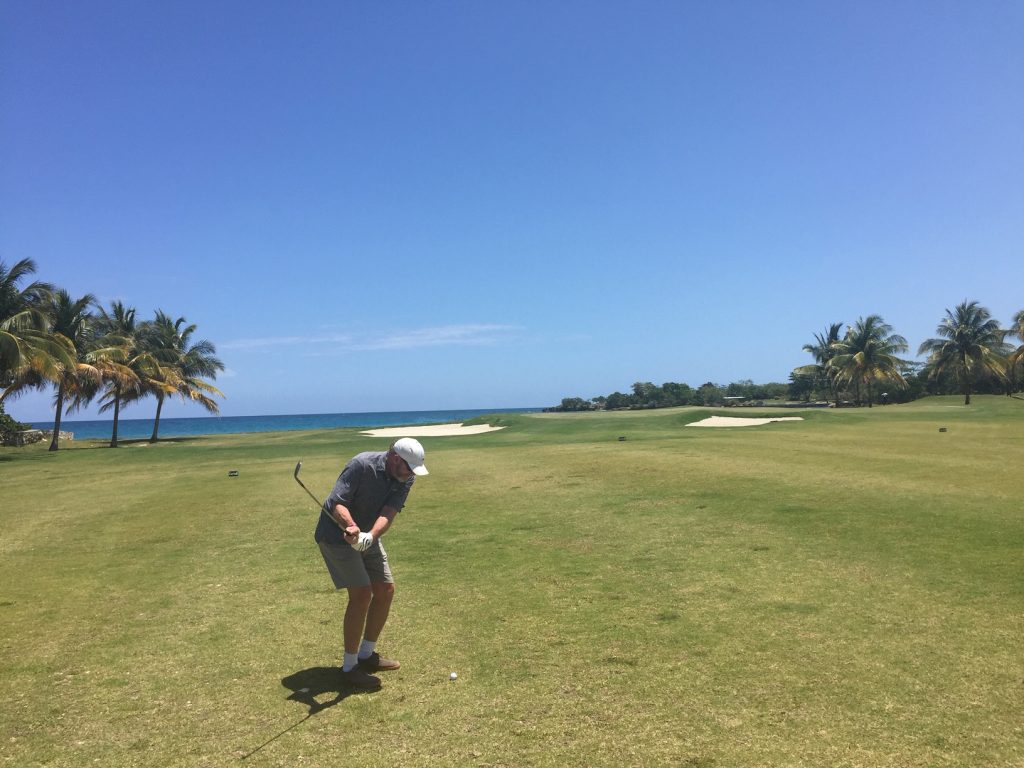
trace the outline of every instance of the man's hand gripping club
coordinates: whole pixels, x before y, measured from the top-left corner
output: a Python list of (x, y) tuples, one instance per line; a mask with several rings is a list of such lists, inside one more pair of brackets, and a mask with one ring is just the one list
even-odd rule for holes
[(370, 532), (362, 532), (352, 519), (349, 511), (342, 504), (337, 504), (332, 511), (331, 517), (341, 529), (346, 542), (359, 552), (365, 551), (373, 545), (375, 538)]
[(344, 535), (346, 542), (358, 551), (363, 552), (370, 548), (373, 544), (375, 540), (372, 534), (368, 532), (359, 531), (356, 526), (351, 526), (345, 530)]

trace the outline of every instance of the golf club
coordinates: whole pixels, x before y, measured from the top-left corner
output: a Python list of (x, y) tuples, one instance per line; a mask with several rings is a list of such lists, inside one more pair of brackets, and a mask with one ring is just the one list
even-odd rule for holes
[(300, 460), (295, 467), (294, 474), (294, 478), (296, 481), (322, 509), (323, 505), (309, 489), (304, 484), (299, 478), (299, 474), (301, 469), (302, 463)]
[[(323, 505), (309, 489), (304, 484), (299, 477), (302, 463), (300, 460), (296, 465), (294, 472), (294, 478), (297, 482), (317, 504), (320, 509), (323, 510)], [(331, 515), (331, 519), (335, 522), (345, 535), (348, 535), (346, 528)]]

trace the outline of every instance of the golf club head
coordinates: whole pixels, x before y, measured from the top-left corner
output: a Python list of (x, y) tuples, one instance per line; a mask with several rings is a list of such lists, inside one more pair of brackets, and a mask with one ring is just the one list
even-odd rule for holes
[(297, 479), (302, 465), (302, 461), (298, 461), (295, 467), (294, 474), (294, 478)]

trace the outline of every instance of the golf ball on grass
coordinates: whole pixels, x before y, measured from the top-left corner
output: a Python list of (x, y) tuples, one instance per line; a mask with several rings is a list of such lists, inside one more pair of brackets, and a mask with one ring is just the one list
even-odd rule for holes
[(458, 676), (456, 672), (451, 672), (449, 676), (449, 680), (453, 681), (457, 680)]

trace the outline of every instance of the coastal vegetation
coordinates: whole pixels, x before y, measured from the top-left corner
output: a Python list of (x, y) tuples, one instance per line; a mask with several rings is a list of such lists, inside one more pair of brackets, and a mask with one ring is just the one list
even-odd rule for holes
[(817, 402), (856, 406), (908, 402), (927, 395), (962, 393), (967, 406), (974, 392), (1010, 394), (1021, 391), (1024, 380), (1024, 343), (1015, 348), (1007, 339), (1024, 340), (1024, 309), (1016, 313), (1009, 327), (1003, 328), (978, 301), (965, 301), (946, 312), (937, 329), (938, 337), (923, 341), (917, 354), (927, 356), (923, 363), (901, 358), (909, 349), (908, 342), (877, 314), (860, 318), (842, 334), (843, 322), (834, 322), (802, 348), (815, 362), (794, 368), (787, 383), (754, 384), (750, 379), (723, 386), (709, 381), (695, 389), (684, 383), (668, 382), (660, 386), (647, 382), (635, 382), (630, 393), (617, 392), (589, 399), (566, 397), (550, 411), (572, 411), (642, 409), (691, 405), (763, 405), (770, 402), (795, 404)]
[(588, 400), (578, 397), (564, 398), (559, 405), (548, 410), (555, 411), (574, 411), (644, 409), (686, 406), (719, 406), (735, 403), (752, 403), (776, 400), (786, 397), (789, 385), (781, 383), (755, 384), (752, 380), (743, 380), (726, 385), (707, 382), (694, 389), (686, 383), (667, 382), (659, 386), (651, 382), (635, 382), (628, 393), (617, 391), (605, 396), (599, 396)]
[(197, 403), (213, 414), (220, 410), (215, 398), (224, 396), (211, 382), (224, 367), (210, 341), (193, 339), (197, 326), (157, 310), (153, 321), (137, 321), (135, 309), (115, 300), (108, 311), (90, 293), (77, 298), (47, 282), (28, 281), (38, 268), (32, 260), (24, 259), (9, 267), (0, 260), (0, 410), (6, 400), (31, 389), (53, 388), (55, 418), (50, 451), (59, 450), (61, 418), (96, 400), (101, 404), (100, 412), (114, 411), (110, 447), (118, 447), (117, 429), (121, 406), (152, 396), (157, 402), (151, 442), (157, 442), (160, 416), (166, 396)]
[(1021, 575), (1024, 401), (975, 393), (968, 409), (959, 393), (879, 409), (793, 409), (802, 421), (729, 429), (687, 428), (715, 411), (700, 408), (484, 417), (506, 429), (477, 436), (424, 438), (431, 474), (418, 482), (385, 541), (399, 591), (380, 649), (403, 663), (376, 695), (354, 695), (338, 681), (342, 597), (334, 591), (312, 539), (318, 509), (292, 480), (296, 460), (303, 459), (303, 481), (318, 495), (328, 492), (348, 456), (389, 443), (345, 429), (175, 439), (111, 452), (77, 440), (60, 452), (60, 494), (44, 445), (0, 449), (2, 556), (0, 560), (0, 758), (14, 765), (186, 766), (609, 766), (1014, 766), (1024, 752), (1020, 718), (1024, 581)]

